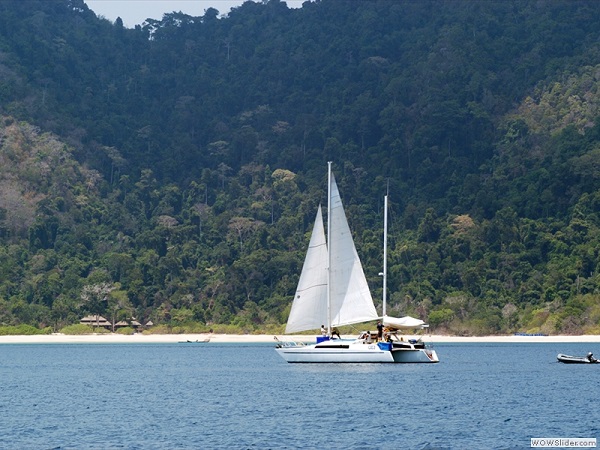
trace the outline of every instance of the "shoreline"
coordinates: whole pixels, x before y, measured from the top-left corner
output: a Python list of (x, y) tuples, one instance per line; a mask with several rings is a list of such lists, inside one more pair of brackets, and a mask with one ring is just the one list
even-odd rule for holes
[[(202, 341), (209, 338), (211, 343), (275, 343), (275, 335), (261, 335), (215, 334), (204, 333), (200, 334), (135, 334), (131, 335), (109, 334), (67, 335), (57, 333), (49, 335), (14, 335), (0, 336), (0, 345), (5, 344), (67, 344), (71, 343), (88, 344), (136, 344), (173, 343)], [(476, 336), (468, 337), (437, 335), (418, 335), (427, 343), (433, 344), (444, 343), (600, 343), (600, 335), (589, 335), (569, 336), (565, 335), (551, 336), (532, 336), (514, 335), (492, 336)], [(315, 342), (315, 335), (276, 335), (280, 341)], [(411, 338), (408, 334), (404, 336)]]

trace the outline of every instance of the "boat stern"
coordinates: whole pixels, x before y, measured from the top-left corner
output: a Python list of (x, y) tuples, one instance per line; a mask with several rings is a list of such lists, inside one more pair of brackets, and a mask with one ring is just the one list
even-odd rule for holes
[(399, 349), (391, 351), (395, 362), (398, 363), (438, 363), (439, 359), (437, 354), (435, 350), (431, 349)]

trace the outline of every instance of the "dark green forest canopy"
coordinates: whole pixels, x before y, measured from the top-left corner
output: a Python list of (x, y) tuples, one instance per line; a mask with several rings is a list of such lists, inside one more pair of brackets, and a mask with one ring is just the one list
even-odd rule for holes
[(600, 4), (592, 1), (312, 1), (292, 10), (283, 1), (246, 2), (221, 19), (213, 8), (198, 18), (175, 12), (130, 29), (98, 17), (80, 0), (0, 0), (0, 324), (63, 327), (87, 313), (101, 313), (117, 319), (134, 316), (169, 326), (223, 324), (250, 331), (268, 328), (278, 332), (287, 318), (316, 206), (325, 200), (326, 160), (332, 162), (374, 297), (381, 298), (382, 198), (389, 186), (392, 201), (389, 270), (392, 313), (418, 315), (440, 330), (464, 333), (496, 333), (527, 329), (551, 333), (600, 332), (598, 257), (600, 182)]

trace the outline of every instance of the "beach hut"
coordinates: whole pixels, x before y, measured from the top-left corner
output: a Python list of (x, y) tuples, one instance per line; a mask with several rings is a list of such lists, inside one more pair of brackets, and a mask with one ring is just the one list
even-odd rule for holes
[(115, 324), (115, 328), (120, 328), (129, 326), (128, 322), (121, 320)]
[(152, 326), (154, 325), (152, 321), (151, 320), (149, 321), (145, 324), (145, 328), (146, 326), (147, 328)]
[(89, 325), (96, 327), (101, 327), (109, 329), (113, 326), (110, 321), (99, 315), (90, 315), (84, 317), (80, 320), (80, 324)]

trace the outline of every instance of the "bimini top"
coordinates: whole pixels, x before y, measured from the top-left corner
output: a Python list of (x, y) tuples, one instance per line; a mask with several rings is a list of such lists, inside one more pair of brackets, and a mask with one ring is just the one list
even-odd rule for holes
[(385, 327), (396, 329), (417, 329), (428, 328), (428, 326), (424, 321), (409, 316), (405, 316), (401, 318), (397, 318), (388, 316), (383, 316), (383, 322), (382, 322)]

